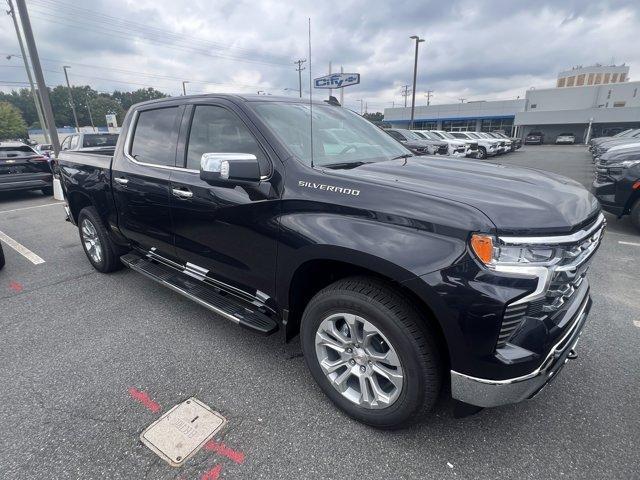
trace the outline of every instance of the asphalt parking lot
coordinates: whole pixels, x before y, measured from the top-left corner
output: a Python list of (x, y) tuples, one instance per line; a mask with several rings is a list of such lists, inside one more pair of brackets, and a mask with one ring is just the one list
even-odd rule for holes
[[(594, 305), (578, 349), (579, 355), (539, 397), (522, 404), (483, 411), (466, 419), (453, 419), (450, 402), (443, 398), (429, 421), (397, 432), (378, 431), (354, 422), (338, 411), (315, 385), (304, 364), (298, 344), (282, 345), (279, 335), (263, 338), (244, 331), (192, 302), (127, 269), (107, 276), (94, 271), (83, 253), (75, 227), (65, 221), (61, 203), (32, 192), (0, 195), (0, 230), (45, 260), (36, 265), (4, 244), (7, 265), (0, 273), (0, 413), (2, 420), (0, 478), (112, 479), (317, 478), (536, 478), (625, 479), (640, 478), (640, 374), (640, 287), (639, 282), (640, 238), (628, 221), (608, 217), (607, 234), (589, 272)], [(213, 443), (178, 469), (169, 466), (139, 442), (139, 434), (163, 412), (193, 395), (227, 417), (228, 425)], [(525, 146), (521, 151), (497, 159), (501, 162), (551, 170), (590, 185), (593, 166), (584, 147)]]

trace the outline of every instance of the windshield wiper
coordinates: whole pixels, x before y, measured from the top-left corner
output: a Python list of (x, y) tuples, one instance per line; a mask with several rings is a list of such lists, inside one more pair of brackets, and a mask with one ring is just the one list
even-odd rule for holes
[(404, 154), (391, 158), (391, 160), (405, 159), (408, 158), (415, 156), (416, 155), (410, 154)]
[(322, 165), (322, 167), (324, 167), (334, 169), (343, 169), (355, 168), (372, 162), (357, 161), (355, 162), (341, 162), (329, 164)]

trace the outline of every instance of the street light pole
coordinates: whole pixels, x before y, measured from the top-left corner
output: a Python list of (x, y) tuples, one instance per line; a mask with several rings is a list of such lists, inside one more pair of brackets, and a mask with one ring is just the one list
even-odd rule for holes
[(31, 90), (35, 105), (39, 123), (45, 139), (45, 143), (50, 143), (50, 138), (48, 133), (41, 106), (39, 97), (34, 86), (31, 70), (28, 63), (28, 59), (25, 51), (24, 46), (18, 25), (13, 5), (12, 0), (7, 0), (10, 9), (7, 13), (12, 16), (13, 21), (20, 49)]
[(411, 107), (411, 117), (410, 122), (409, 129), (413, 129), (414, 120), (415, 104), (416, 81), (417, 79), (417, 69), (418, 55), (419, 43), (424, 42), (424, 39), (419, 38), (419, 36), (414, 35), (409, 37), (415, 40), (415, 55), (414, 62), (413, 83), (413, 87)]
[(63, 68), (65, 76), (68, 89), (69, 99), (72, 110), (75, 123), (76, 127), (76, 131), (80, 132), (79, 131), (79, 124), (77, 116), (73, 98), (70, 84), (68, 76), (67, 69), (72, 67), (67, 66), (63, 66)]
[(186, 96), (186, 84), (191, 82), (187, 81), (182, 81), (182, 83), (183, 95)]
[(60, 150), (60, 145), (55, 124), (55, 121), (50, 101), (49, 94), (44, 78), (30, 22), (25, 0), (17, 0), (17, 6), (21, 21), (29, 54), (33, 68), (36, 81), (42, 100), (42, 105), (44, 112), (46, 123), (49, 129), (51, 141), (56, 156)]

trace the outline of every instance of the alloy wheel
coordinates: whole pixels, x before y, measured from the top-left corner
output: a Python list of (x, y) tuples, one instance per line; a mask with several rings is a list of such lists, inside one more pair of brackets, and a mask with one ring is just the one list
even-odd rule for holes
[(362, 317), (347, 313), (335, 313), (324, 319), (320, 324), (316, 332), (315, 341), (317, 359), (322, 370), (331, 385), (346, 398), (355, 404), (368, 409), (379, 409), (389, 407), (397, 400), (403, 387), (404, 373), (399, 357), (393, 346), (377, 327)]
[(91, 221), (85, 218), (82, 221), (81, 227), (83, 244), (88, 255), (93, 262), (97, 264), (101, 263), (103, 256), (102, 247), (95, 227)]

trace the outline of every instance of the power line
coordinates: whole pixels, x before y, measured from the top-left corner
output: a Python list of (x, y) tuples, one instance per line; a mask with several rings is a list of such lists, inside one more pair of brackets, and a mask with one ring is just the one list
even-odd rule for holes
[[(50, 0), (30, 0), (35, 5), (39, 4), (40, 7), (53, 8), (56, 13), (62, 5), (64, 12), (73, 10), (87, 14), (89, 20), (101, 19), (106, 19), (112, 22), (117, 22), (129, 28), (151, 32), (161, 35), (165, 38), (170, 37), (170, 38), (185, 39), (191, 43), (195, 42), (208, 45), (212, 47), (228, 50), (235, 50), (249, 54), (260, 53), (255, 50), (239, 47), (234, 45), (217, 42), (173, 32), (169, 32), (165, 29), (151, 26), (147, 24), (137, 22), (90, 9), (83, 8), (66, 2)], [(282, 64), (286, 64), (286, 60), (283, 57)]]
[(94, 13), (88, 17), (76, 16), (80, 18), (78, 22), (66, 15), (59, 14), (55, 11), (48, 10), (36, 4), (31, 16), (50, 23), (61, 25), (75, 29), (84, 30), (103, 36), (123, 38), (129, 40), (135, 39), (142, 42), (162, 45), (167, 48), (233, 61), (237, 61), (274, 66), (285, 66), (289, 63), (271, 61), (263, 59), (250, 58), (246, 56), (236, 55), (229, 53), (212, 53), (211, 49), (220, 49), (219, 46), (208, 44), (202, 41), (178, 36), (172, 37), (170, 32), (156, 32), (141, 25), (137, 26), (117, 25), (120, 21), (108, 20), (97, 18), (101, 15)]

